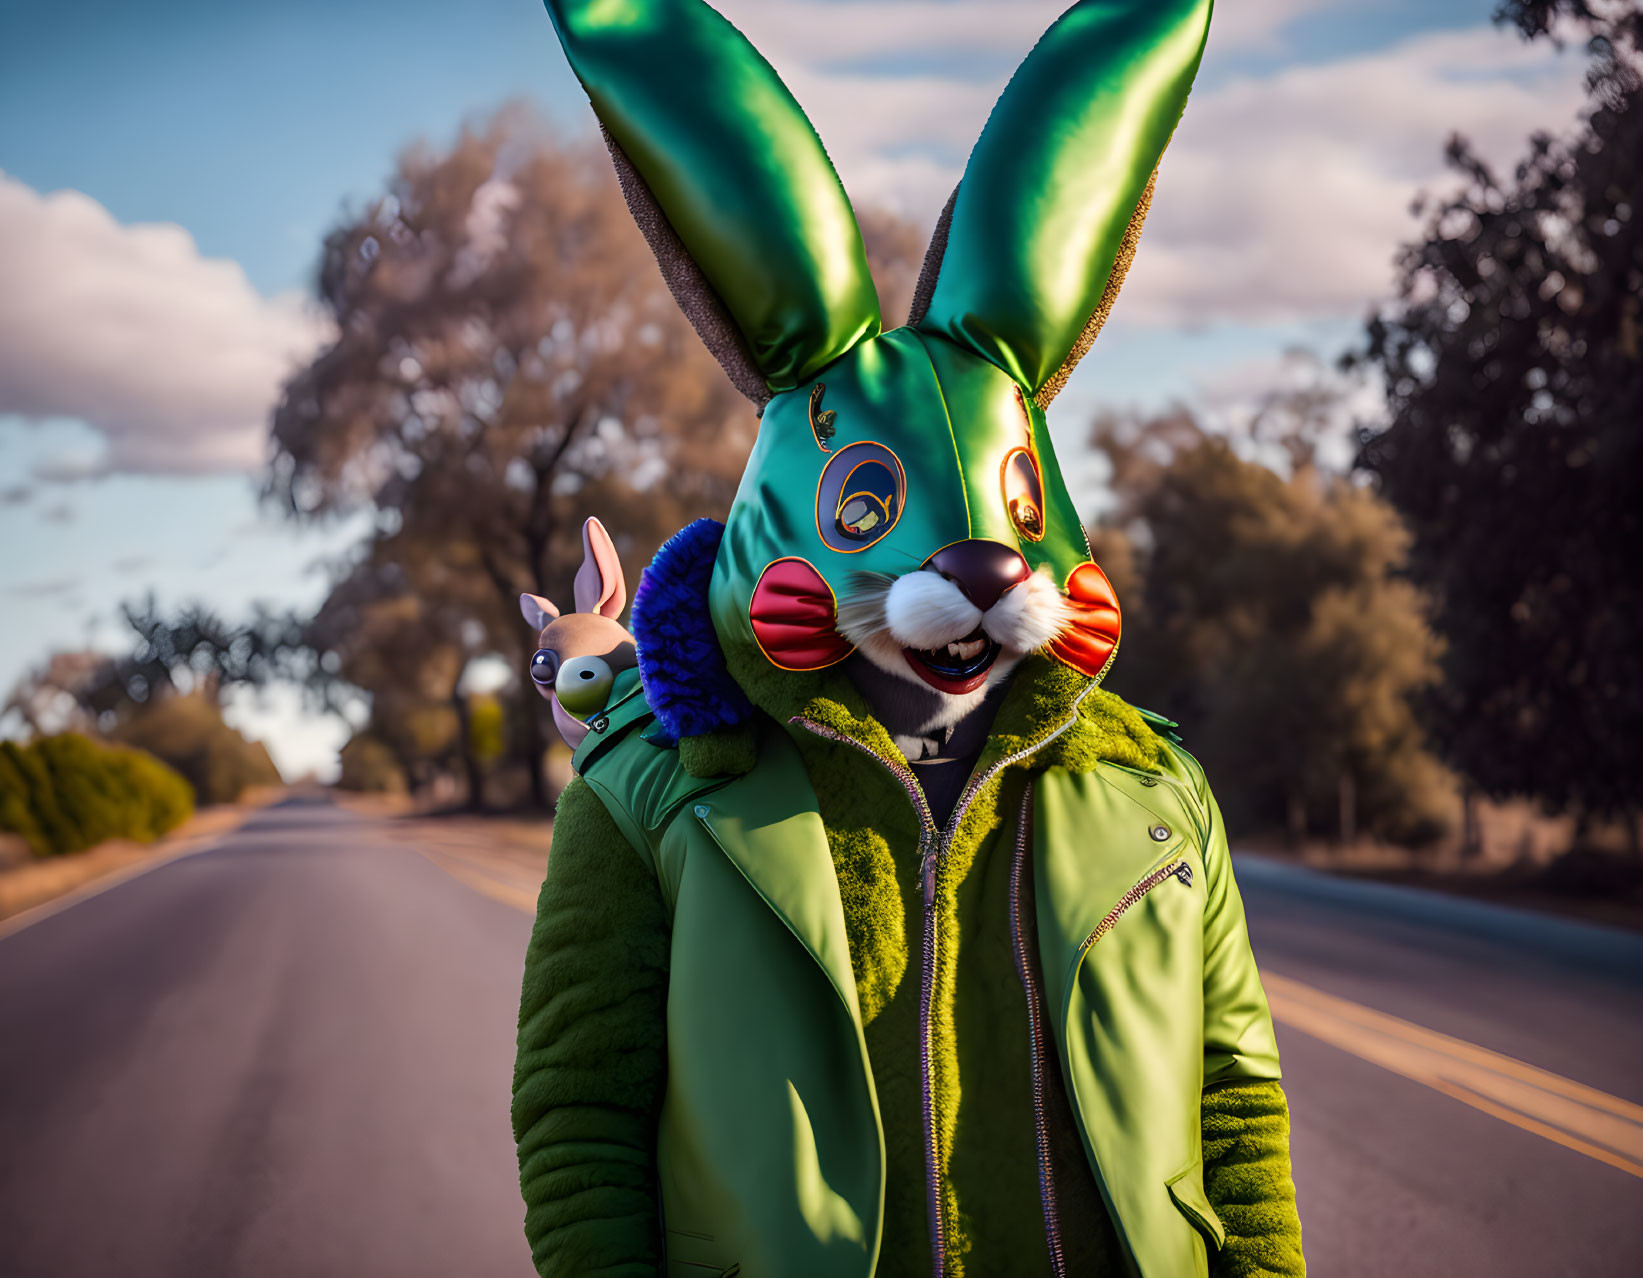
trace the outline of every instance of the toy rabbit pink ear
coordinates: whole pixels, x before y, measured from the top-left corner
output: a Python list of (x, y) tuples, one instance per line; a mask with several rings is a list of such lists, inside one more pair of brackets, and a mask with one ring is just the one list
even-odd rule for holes
[(520, 597), (520, 606), (522, 615), (528, 624), (539, 632), (559, 616), (559, 611), (549, 600), (544, 597), (529, 593), (522, 593)]
[(584, 560), (574, 579), (575, 606), (578, 612), (597, 613), (614, 620), (619, 617), (627, 601), (624, 575), (615, 545), (599, 519), (590, 517), (584, 524), (582, 532)]

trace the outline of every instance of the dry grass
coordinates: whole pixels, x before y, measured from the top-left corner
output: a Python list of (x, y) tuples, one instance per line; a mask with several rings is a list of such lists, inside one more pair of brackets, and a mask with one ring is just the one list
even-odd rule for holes
[(237, 803), (202, 809), (175, 831), (148, 845), (126, 840), (110, 840), (82, 852), (44, 858), (17, 858), (13, 848), (0, 855), (0, 919), (7, 919), (69, 893), (104, 876), (160, 863), (191, 852), (237, 828), (256, 811), (281, 797), (286, 792), (277, 786), (248, 791)]

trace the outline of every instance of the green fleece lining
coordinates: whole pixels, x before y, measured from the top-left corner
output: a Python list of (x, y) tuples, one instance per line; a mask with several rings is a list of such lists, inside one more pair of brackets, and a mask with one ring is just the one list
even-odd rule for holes
[(687, 774), (698, 779), (744, 775), (752, 770), (757, 761), (758, 740), (756, 731), (752, 724), (744, 724), (682, 739), (679, 744), (681, 765)]
[(538, 1273), (553, 1278), (653, 1278), (660, 1262), (653, 1141), (665, 1074), (665, 1018), (669, 923), (656, 881), (587, 784), (577, 777), (562, 793), (555, 818), (552, 850), (527, 955), (521, 999), (512, 1110), (526, 1210), (525, 1227)]
[(1282, 1087), (1276, 1080), (1214, 1086), (1204, 1091), (1201, 1110), (1205, 1192), (1227, 1232), (1225, 1243), (1212, 1265), (1212, 1278), (1304, 1278), (1305, 1264), (1289, 1156), (1289, 1113)]
[[(1093, 680), (1050, 658), (1032, 654), (1014, 671), (978, 768), (1042, 742), (1065, 724), (1077, 701), (1077, 719), (1033, 756), (1033, 768), (1061, 766), (1075, 772), (1092, 770), (1102, 760), (1156, 774), (1165, 769), (1169, 749), (1140, 712), (1114, 694), (1091, 686)], [(764, 662), (731, 671), (755, 705), (783, 724), (800, 713), (847, 734), (885, 759), (900, 759), (900, 753), (845, 674), (837, 666), (814, 673), (786, 672)]]

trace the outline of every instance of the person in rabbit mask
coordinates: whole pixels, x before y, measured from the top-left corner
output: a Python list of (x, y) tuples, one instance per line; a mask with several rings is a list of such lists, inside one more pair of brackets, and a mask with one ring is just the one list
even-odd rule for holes
[(774, 72), (727, 21), (696, 0), (548, 0), (554, 26), (600, 120), (627, 199), (678, 301), (762, 421), (728, 521), (692, 525), (665, 544), (641, 580), (632, 613), (640, 680), (593, 721), (562, 799), (524, 976), (513, 1106), (529, 1241), (542, 1275), (1135, 1275), (1151, 1278), (1304, 1273), (1278, 1057), (1218, 811), (1200, 770), (1167, 728), (1098, 687), (1120, 640), (1120, 611), (1056, 464), (1043, 413), (1103, 323), (1133, 253), (1159, 161), (1183, 108), (1206, 40), (1210, 0), (1083, 0), (1051, 27), (1006, 88), (937, 227), (908, 325), (885, 332), (853, 211), (812, 127)]

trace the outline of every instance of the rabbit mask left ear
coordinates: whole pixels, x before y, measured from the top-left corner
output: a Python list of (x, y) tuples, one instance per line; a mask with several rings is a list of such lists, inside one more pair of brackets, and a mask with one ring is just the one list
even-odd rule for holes
[(842, 353), (880, 331), (880, 311), (860, 232), (844, 190), (812, 126), (772, 68), (728, 21), (700, 0), (545, 0), (568, 59), (601, 121), (627, 200), (678, 302), (737, 387), (761, 409), (772, 395), (797, 388)]

